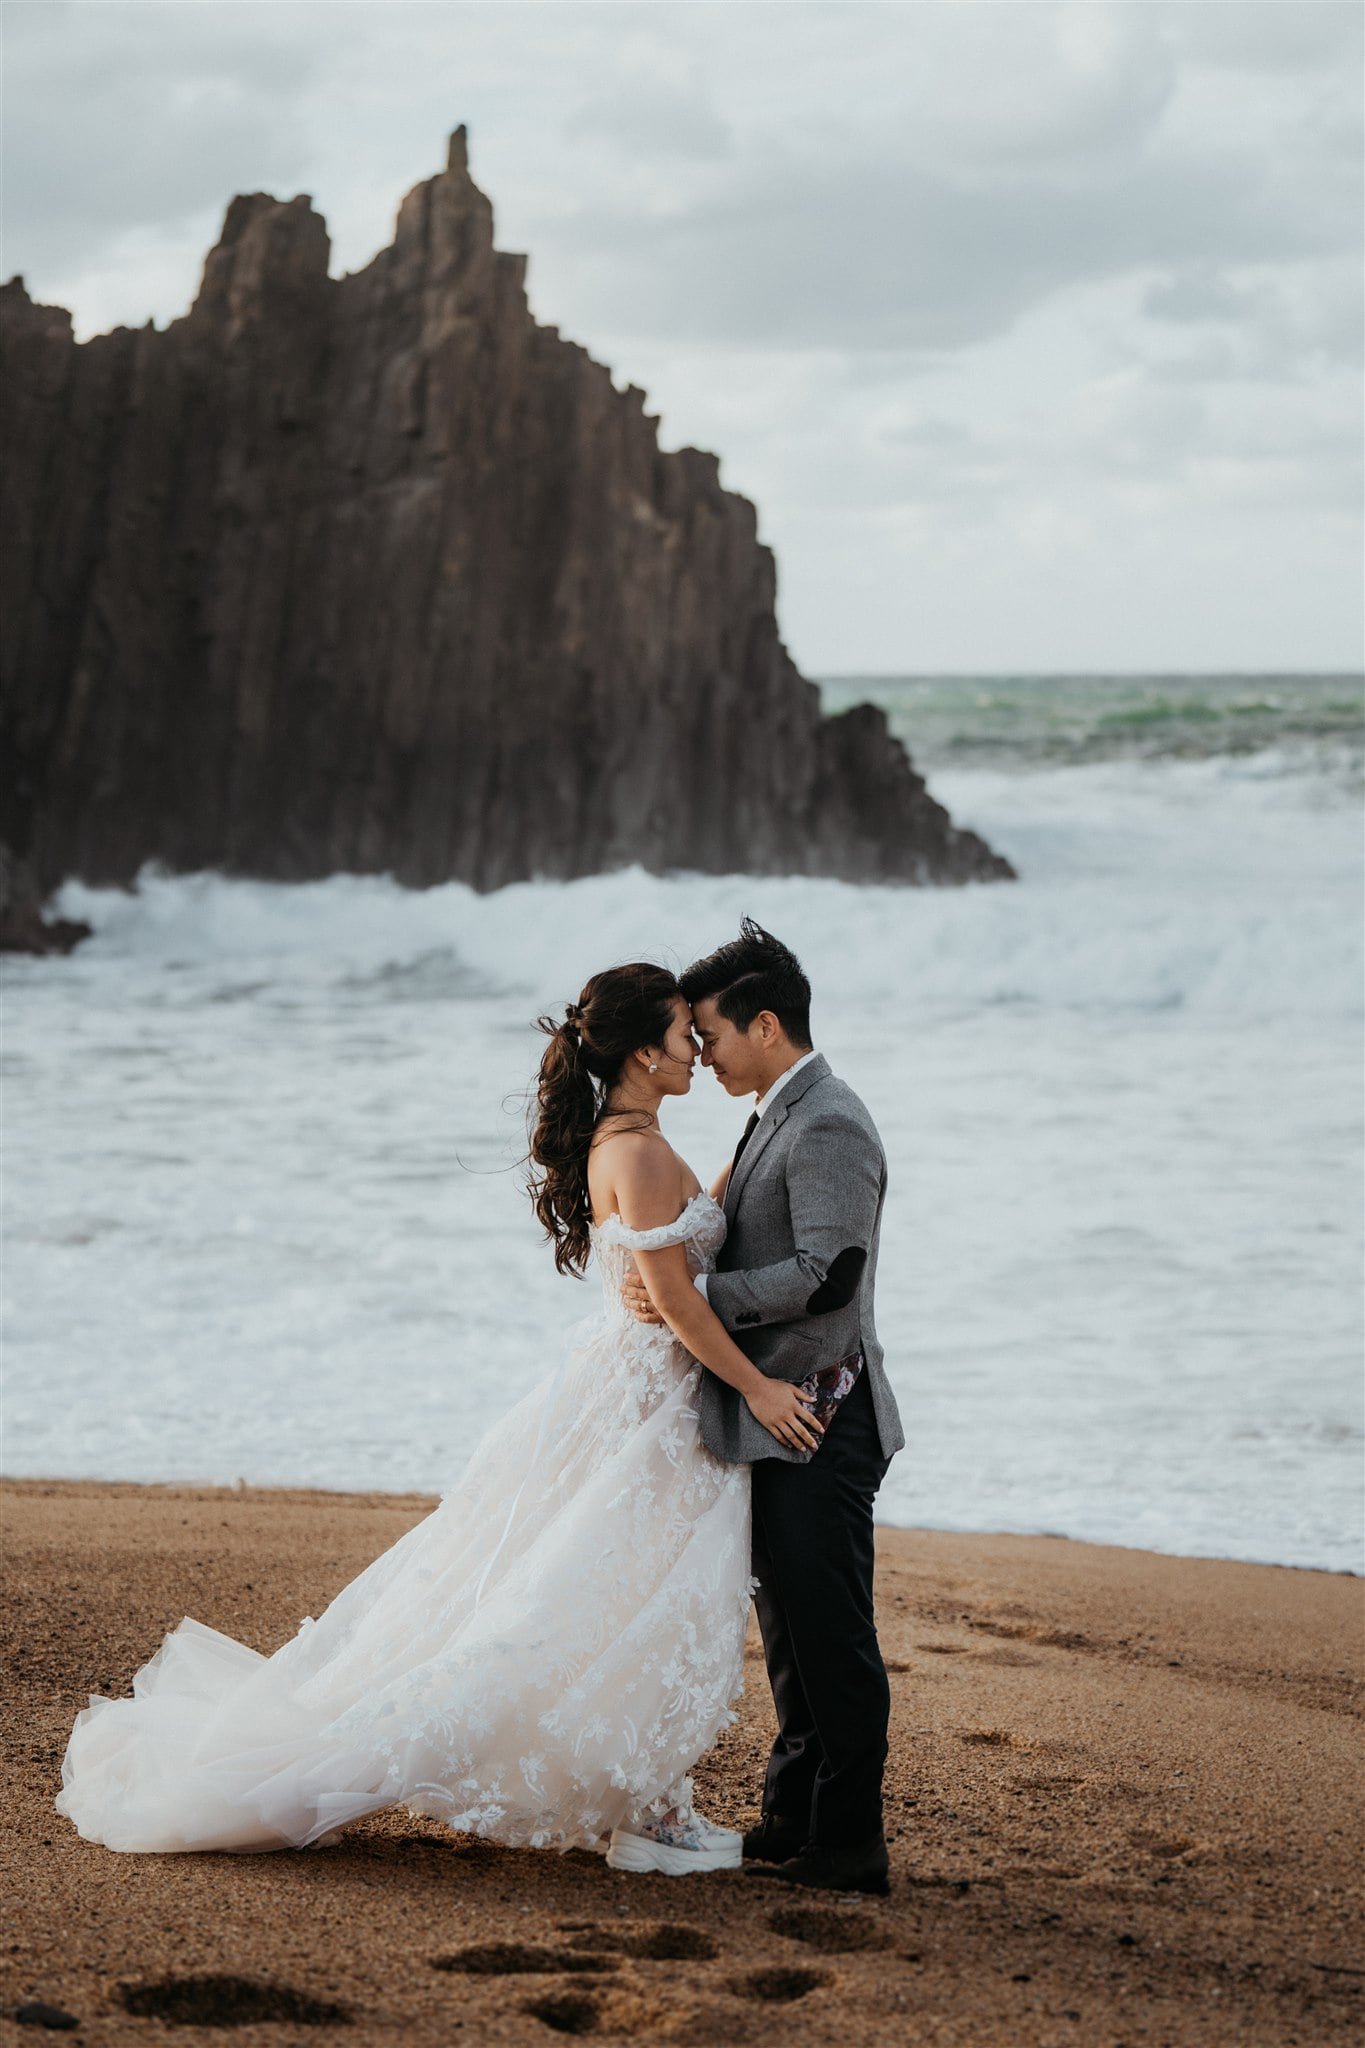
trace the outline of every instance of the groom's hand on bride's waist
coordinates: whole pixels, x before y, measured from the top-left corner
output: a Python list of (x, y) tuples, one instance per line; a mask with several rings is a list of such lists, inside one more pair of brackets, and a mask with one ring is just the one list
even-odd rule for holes
[(664, 1319), (655, 1306), (639, 1273), (631, 1272), (626, 1275), (622, 1287), (622, 1297), (628, 1310), (637, 1321), (658, 1326), (663, 1325)]

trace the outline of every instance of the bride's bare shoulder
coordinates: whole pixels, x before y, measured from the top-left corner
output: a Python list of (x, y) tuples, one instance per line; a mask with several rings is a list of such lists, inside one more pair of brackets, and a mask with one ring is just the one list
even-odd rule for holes
[(661, 1133), (627, 1126), (616, 1131), (599, 1129), (589, 1143), (589, 1160), (601, 1165), (609, 1162), (611, 1172), (620, 1171), (623, 1165), (648, 1167), (655, 1162), (677, 1161), (677, 1155)]
[(589, 1161), (589, 1187), (596, 1216), (617, 1212), (634, 1227), (645, 1227), (640, 1219), (647, 1218), (649, 1224), (672, 1221), (692, 1193), (693, 1175), (661, 1133), (630, 1129), (594, 1138)]
[(662, 1181), (676, 1177), (683, 1170), (682, 1163), (667, 1140), (658, 1132), (627, 1128), (620, 1131), (595, 1134), (589, 1148), (590, 1169), (630, 1183)]

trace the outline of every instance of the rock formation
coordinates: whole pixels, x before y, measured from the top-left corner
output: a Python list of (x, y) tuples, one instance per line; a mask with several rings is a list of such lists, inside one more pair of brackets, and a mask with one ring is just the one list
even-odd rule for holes
[(0, 842), (0, 952), (37, 954), (68, 953), (83, 939), (91, 935), (92, 926), (82, 921), (43, 916), (42, 893), (28, 867)]
[(393, 243), (357, 274), (331, 278), (327, 229), (308, 199), (234, 198), (191, 311), (162, 331), (119, 329), (77, 346), (67, 312), (32, 303), (18, 278), (0, 290), (5, 460), (0, 713), (7, 839), (45, 889), (69, 876), (128, 883), (145, 861), (296, 881), (342, 871), (386, 871), (415, 886), (457, 877), (484, 889), (533, 876), (569, 877), (623, 865), (933, 882), (1007, 877), (1012, 870), (975, 835), (954, 828), (872, 706), (827, 719), (777, 636), (773, 554), (757, 541), (755, 507), (719, 484), (717, 457), (689, 448), (662, 453), (643, 395), (529, 313), (522, 256), (495, 251), (490, 203), (470, 179), (461, 128), (445, 169), (403, 200)]

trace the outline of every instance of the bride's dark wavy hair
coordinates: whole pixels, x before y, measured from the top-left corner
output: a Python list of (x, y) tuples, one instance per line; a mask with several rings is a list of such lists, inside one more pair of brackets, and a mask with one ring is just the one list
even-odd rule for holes
[(581, 1276), (590, 1254), (591, 1207), (587, 1171), (590, 1142), (603, 1115), (627, 1115), (605, 1109), (606, 1097), (635, 1050), (662, 1043), (673, 1021), (673, 1004), (681, 992), (674, 974), (654, 964), (637, 962), (593, 975), (559, 1021), (543, 1015), (536, 1022), (549, 1039), (538, 1073), (536, 1115), (530, 1139), (531, 1170), (527, 1180), (533, 1208), (552, 1243), (557, 1270)]

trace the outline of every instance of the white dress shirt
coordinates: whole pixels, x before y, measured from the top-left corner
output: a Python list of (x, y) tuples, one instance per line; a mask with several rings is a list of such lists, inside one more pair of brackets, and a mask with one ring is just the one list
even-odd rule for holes
[[(798, 1072), (816, 1057), (816, 1052), (814, 1048), (798, 1059), (773, 1081), (763, 1095), (757, 1099), (754, 1113), (761, 1119), (784, 1087)], [(695, 1285), (705, 1298), (709, 1299), (707, 1283), (710, 1276), (703, 1272), (695, 1277)]]
[(756, 1101), (755, 1112), (760, 1118), (765, 1114), (779, 1093), (789, 1081), (816, 1057), (816, 1052), (813, 1048), (797, 1060), (771, 1083), (767, 1091)]

